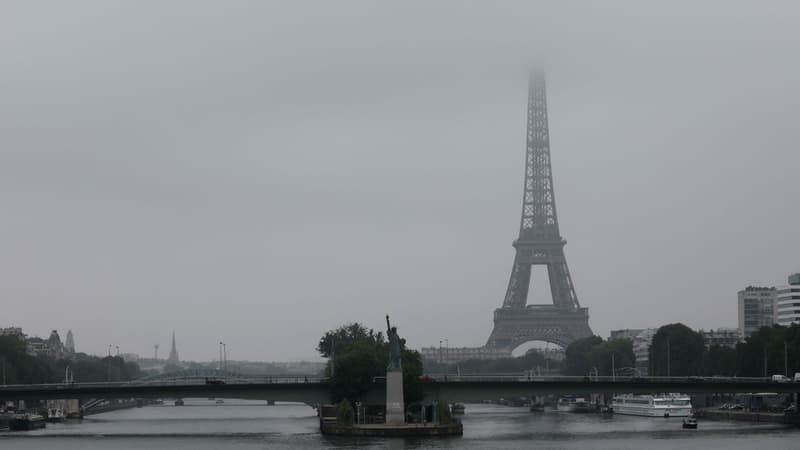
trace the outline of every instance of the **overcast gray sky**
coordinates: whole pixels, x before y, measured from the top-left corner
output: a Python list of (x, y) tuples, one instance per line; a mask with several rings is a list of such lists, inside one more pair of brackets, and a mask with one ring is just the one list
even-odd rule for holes
[(156, 342), (165, 356), (173, 328), (183, 359), (212, 360), (220, 340), (227, 341), (231, 359), (289, 360), (316, 357), (314, 347), (322, 332), (352, 320), (380, 329), (388, 312), (412, 347), (436, 345), (445, 337), (452, 346), (482, 346), (492, 329), (492, 312), (502, 304), (514, 254), (511, 243), (518, 232), (524, 161), (527, 68), (541, 60), (546, 65), (555, 191), (567, 257), (581, 304), (589, 308), (594, 332), (606, 337), (609, 329), (654, 326), (680, 321), (697, 328), (736, 326), (736, 291), (750, 284), (781, 285), (789, 273), (799, 271), (800, 115), (800, 2), (710, 2), (427, 2), (105, 1), (37, 2), (5, 0), (0, 11), (0, 326), (21, 326), (31, 335), (73, 329), (78, 350), (103, 354), (109, 344), (147, 356)]

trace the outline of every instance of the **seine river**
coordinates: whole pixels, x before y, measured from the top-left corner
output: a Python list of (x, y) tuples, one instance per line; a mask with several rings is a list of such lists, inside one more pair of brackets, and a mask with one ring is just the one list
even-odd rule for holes
[(167, 405), (117, 411), (89, 417), (80, 423), (48, 425), (47, 429), (28, 432), (0, 433), (0, 448), (12, 450), (44, 449), (73, 450), (118, 449), (123, 450), (144, 449), (197, 450), (228, 449), (236, 450), (269, 449), (529, 449), (761, 449), (765, 450), (796, 449), (800, 447), (800, 430), (781, 426), (744, 423), (701, 421), (698, 430), (682, 430), (680, 419), (653, 419), (625, 416), (605, 417), (554, 412), (530, 413), (526, 409), (491, 405), (469, 405), (463, 418), (464, 437), (437, 439), (357, 439), (327, 438), (319, 434), (314, 410), (304, 405), (281, 405), (269, 406), (259, 401), (226, 400), (221, 406), (212, 401), (188, 399), (183, 407)]

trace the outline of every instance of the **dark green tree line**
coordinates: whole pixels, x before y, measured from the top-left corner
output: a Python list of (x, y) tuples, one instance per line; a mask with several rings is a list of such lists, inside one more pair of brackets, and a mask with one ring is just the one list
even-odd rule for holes
[(109, 356), (102, 358), (81, 353), (73, 354), (59, 360), (42, 355), (31, 355), (27, 353), (26, 343), (21, 339), (15, 336), (0, 336), (0, 371), (4, 370), (6, 383), (13, 384), (57, 383), (64, 382), (68, 366), (75, 382), (116, 381), (125, 381), (135, 379), (140, 376), (140, 370), (137, 364), (132, 362), (125, 362), (121, 357)]
[(616, 339), (605, 341), (596, 335), (572, 342), (567, 348), (564, 374), (572, 376), (586, 376), (592, 374), (596, 374), (600, 376), (612, 376), (612, 368), (619, 373), (620, 369), (635, 367), (635, 358), (631, 341), (626, 339)]
[[(351, 402), (359, 401), (378, 378), (386, 376), (389, 350), (382, 333), (369, 329), (358, 323), (352, 323), (327, 332), (320, 339), (317, 349), (322, 356), (330, 358), (326, 370), (326, 376), (330, 377), (331, 389), (331, 399), (335, 404), (345, 399)], [(405, 339), (401, 339), (404, 398), (406, 405), (421, 401), (423, 397), (422, 385), (419, 379), (423, 368), (420, 353), (406, 348)]]

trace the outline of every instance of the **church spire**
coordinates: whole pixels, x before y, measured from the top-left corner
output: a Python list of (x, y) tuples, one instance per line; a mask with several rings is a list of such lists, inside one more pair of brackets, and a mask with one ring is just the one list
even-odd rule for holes
[(172, 343), (171, 348), (167, 362), (169, 364), (171, 364), (176, 365), (180, 363), (178, 353), (176, 348), (175, 333), (173, 330), (172, 337)]
[(75, 347), (73, 334), (71, 330), (68, 330), (66, 337), (66, 340), (64, 345), (65, 349), (66, 352), (71, 354), (76, 352), (75, 351)]

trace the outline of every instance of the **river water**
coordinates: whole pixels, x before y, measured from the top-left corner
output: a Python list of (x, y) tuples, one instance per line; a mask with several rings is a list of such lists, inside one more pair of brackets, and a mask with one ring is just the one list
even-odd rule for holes
[(555, 412), (531, 413), (525, 408), (469, 404), (463, 417), (464, 437), (411, 439), (330, 438), (320, 435), (314, 410), (306, 405), (282, 404), (270, 406), (261, 401), (226, 400), (219, 406), (213, 400), (187, 399), (184, 407), (166, 405), (116, 411), (88, 417), (79, 423), (49, 424), (46, 429), (28, 432), (0, 433), (0, 449), (19, 450), (37, 449), (77, 450), (120, 449), (220, 450), (287, 449), (551, 449), (761, 449), (776, 450), (800, 448), (800, 430), (772, 424), (701, 421), (698, 430), (682, 430), (681, 419), (645, 418), (626, 416), (603, 417), (591, 414), (572, 414)]

